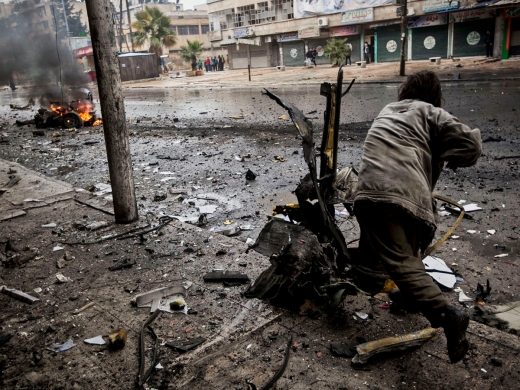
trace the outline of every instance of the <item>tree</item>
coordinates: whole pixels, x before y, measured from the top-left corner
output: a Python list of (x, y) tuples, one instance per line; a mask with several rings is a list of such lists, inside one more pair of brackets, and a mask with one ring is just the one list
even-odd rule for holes
[(151, 7), (145, 6), (144, 10), (140, 11), (135, 14), (136, 21), (132, 25), (135, 31), (134, 36), (134, 44), (138, 47), (143, 46), (147, 41), (149, 44), (149, 53), (156, 53), (158, 60), (162, 52), (162, 46), (171, 47), (177, 43), (177, 38), (170, 21), (169, 17), (160, 11), (158, 7)]
[(197, 40), (191, 41), (187, 40), (187, 46), (181, 46), (181, 56), (184, 61), (191, 63), (192, 71), (196, 70), (197, 64), (197, 59), (203, 51), (203, 44)]
[(347, 38), (338, 40), (334, 39), (327, 40), (327, 44), (324, 49), (324, 54), (331, 59), (333, 65), (339, 65), (345, 58), (348, 51), (346, 43), (349, 38)]

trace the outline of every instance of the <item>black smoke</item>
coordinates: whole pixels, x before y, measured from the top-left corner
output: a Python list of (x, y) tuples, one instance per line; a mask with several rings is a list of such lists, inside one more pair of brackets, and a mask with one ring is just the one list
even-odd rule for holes
[(87, 85), (88, 77), (84, 72), (84, 68), (74, 57), (69, 47), (63, 4), (60, 0), (43, 1), (39, 0), (26, 0), (10, 4), (11, 9), (8, 15), (2, 14), (0, 20), (0, 84), (23, 89), (32, 98), (45, 105), (50, 101), (64, 103), (81, 96), (78, 89)]

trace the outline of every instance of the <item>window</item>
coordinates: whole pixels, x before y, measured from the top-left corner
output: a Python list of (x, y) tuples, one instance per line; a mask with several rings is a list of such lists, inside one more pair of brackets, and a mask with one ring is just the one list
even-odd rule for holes
[(199, 26), (197, 25), (189, 25), (188, 27), (189, 35), (199, 35)]
[(178, 32), (177, 32), (179, 36), (184, 35), (188, 35), (188, 26), (178, 26), (177, 29)]
[(43, 24), (43, 28), (46, 29), (50, 28), (49, 27), (49, 25), (48, 21), (45, 21), (41, 24)]
[(210, 31), (209, 26), (210, 25), (201, 25), (201, 34), (206, 34)]

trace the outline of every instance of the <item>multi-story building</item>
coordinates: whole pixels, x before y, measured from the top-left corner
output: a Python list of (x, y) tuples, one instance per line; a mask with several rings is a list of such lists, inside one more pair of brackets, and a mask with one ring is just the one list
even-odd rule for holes
[[(376, 62), (399, 61), (401, 41), (401, 6), (395, 4), (398, 0), (276, 0), (261, 1), (247, 0), (207, 0), (210, 26), (210, 41), (228, 47), (230, 68), (281, 66), (303, 66), (306, 51), (313, 46), (318, 50), (317, 64), (330, 63), (329, 59), (323, 56), (323, 48), (329, 38), (346, 38), (352, 49), (352, 60), (357, 61), (364, 57), (363, 48), (366, 41), (370, 46), (372, 60)], [(408, 4), (407, 49), (405, 54), (407, 59), (412, 60), (440, 57), (480, 56), (485, 54), (484, 41), (487, 31), (492, 32), (494, 55), (506, 58), (510, 55), (517, 55), (520, 48), (520, 8), (517, 0), (409, 0)]]

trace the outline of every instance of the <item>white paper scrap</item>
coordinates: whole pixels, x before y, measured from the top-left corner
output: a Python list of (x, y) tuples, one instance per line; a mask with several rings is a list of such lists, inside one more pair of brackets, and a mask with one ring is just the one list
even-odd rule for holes
[(452, 271), (446, 264), (442, 259), (432, 256), (428, 256), (422, 261), (426, 269), (446, 272), (450, 272), (450, 274), (438, 272), (427, 272), (436, 282), (448, 288), (453, 288), (456, 282), (456, 278)]
[(106, 344), (105, 340), (103, 339), (101, 335), (88, 339), (86, 339), (85, 338), (84, 343), (96, 345), (102, 345)]

